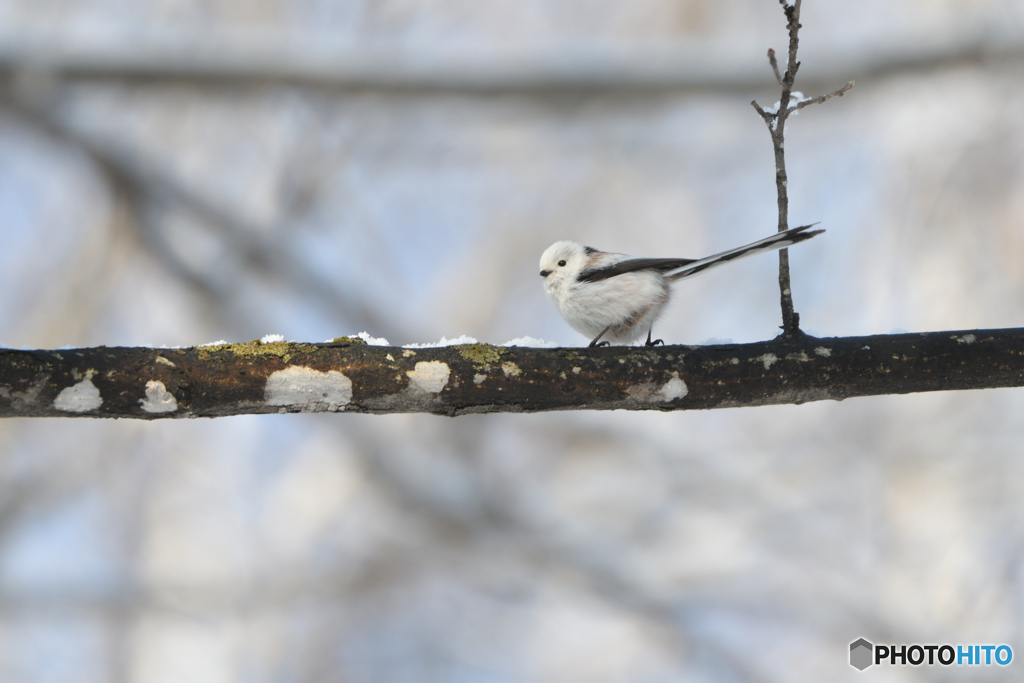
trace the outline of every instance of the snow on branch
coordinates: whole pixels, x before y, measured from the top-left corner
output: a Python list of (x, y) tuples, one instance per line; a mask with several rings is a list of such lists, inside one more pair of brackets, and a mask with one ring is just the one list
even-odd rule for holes
[(356, 338), (344, 338), (328, 345), (273, 341), (173, 349), (106, 347), (59, 350), (0, 350), (0, 417), (122, 417), (148, 419), (301, 412), (426, 413), (454, 416), (468, 413), (525, 412), (572, 409), (683, 410), (800, 403), (872, 395), (1017, 386), (1024, 386), (1024, 328), (834, 338), (786, 337), (759, 343), (704, 346), (577, 348), (535, 348), (466, 344), (429, 348), (371, 346)]

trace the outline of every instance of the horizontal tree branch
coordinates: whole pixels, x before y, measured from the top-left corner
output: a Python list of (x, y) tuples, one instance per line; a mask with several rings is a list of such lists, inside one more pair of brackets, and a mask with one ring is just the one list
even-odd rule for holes
[[(113, 80), (143, 84), (284, 85), (330, 89), (364, 89), (378, 91), (446, 92), (490, 94), (616, 91), (661, 93), (667, 91), (752, 92), (767, 87), (762, 70), (730, 44), (637, 46), (629, 50), (610, 50), (598, 44), (579, 43), (519, 52), (475, 51), (373, 41), (258, 39), (197, 40), (188, 36), (99, 44), (73, 40), (58, 32), (9, 36), (0, 43), (0, 80), (15, 80), (34, 75), (65, 80)], [(914, 34), (902, 35), (869, 50), (838, 48), (816, 60), (817, 64), (800, 72), (804, 87), (815, 92), (837, 81), (884, 77), (913, 71), (966, 64), (1013, 62), (1024, 59), (1024, 36), (977, 31), (952, 42)]]
[(477, 344), (415, 349), (370, 346), (349, 337), (327, 344), (260, 342), (174, 349), (100, 347), (62, 350), (0, 350), (0, 417), (128, 417), (145, 419), (295, 412), (432, 413), (452, 416), (469, 413), (518, 412), (575, 409), (680, 410), (801, 403), (858, 396), (1018, 386), (1024, 385), (1024, 328), (831, 338), (800, 336), (756, 343), (706, 346), (626, 347), (541, 349)]

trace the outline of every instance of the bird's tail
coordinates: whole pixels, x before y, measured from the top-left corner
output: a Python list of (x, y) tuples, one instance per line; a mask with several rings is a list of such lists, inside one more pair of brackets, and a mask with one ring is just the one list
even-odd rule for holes
[(697, 260), (671, 271), (666, 272), (665, 276), (668, 280), (673, 281), (694, 275), (716, 266), (749, 256), (788, 247), (824, 232), (824, 230), (807, 231), (818, 223), (814, 223), (780, 232), (747, 245), (736, 248)]

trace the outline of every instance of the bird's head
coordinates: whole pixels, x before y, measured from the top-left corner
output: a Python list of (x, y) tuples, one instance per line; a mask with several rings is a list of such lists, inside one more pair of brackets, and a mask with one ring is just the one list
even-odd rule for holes
[(590, 260), (596, 250), (571, 241), (559, 241), (547, 248), (542, 255), (539, 263), (540, 274), (545, 280), (545, 289), (549, 294), (562, 290), (574, 282)]

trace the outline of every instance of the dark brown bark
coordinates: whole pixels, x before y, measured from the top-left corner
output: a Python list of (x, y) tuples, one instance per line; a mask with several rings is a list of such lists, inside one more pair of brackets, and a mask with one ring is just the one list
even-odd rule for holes
[(296, 412), (432, 413), (453, 416), (467, 413), (518, 412), (575, 409), (680, 410), (784, 404), (860, 396), (1024, 385), (1024, 328), (834, 338), (782, 337), (766, 342), (736, 345), (535, 349), (498, 347), (478, 344), (422, 349), (368, 346), (352, 340), (334, 344), (258, 343), (172, 349), (102, 347), (52, 351), (0, 350), (0, 416), (64, 416), (158, 418)]

